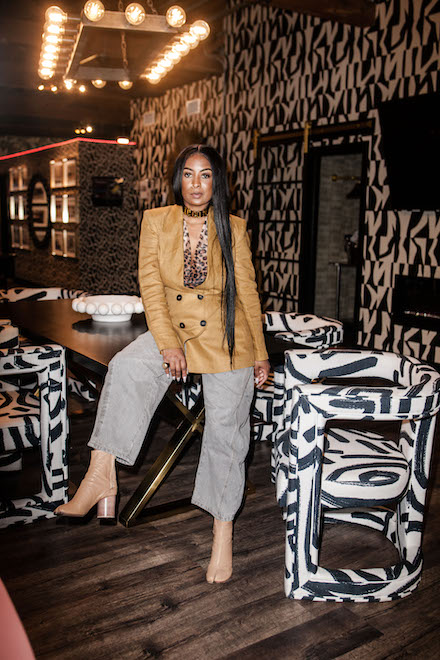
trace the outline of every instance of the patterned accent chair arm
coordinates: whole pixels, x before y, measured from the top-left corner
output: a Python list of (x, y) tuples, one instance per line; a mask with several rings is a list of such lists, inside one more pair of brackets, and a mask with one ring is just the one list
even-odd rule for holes
[[(264, 314), (265, 329), (269, 332), (275, 332), (276, 338), (301, 346), (305, 346), (317, 349), (330, 347), (339, 344), (343, 341), (343, 326), (341, 322), (326, 317), (322, 317), (311, 314), (304, 314), (269, 311)], [(283, 390), (283, 368), (271, 375), (269, 381), (261, 388), (257, 388), (253, 413), (254, 423), (252, 429), (254, 440), (263, 440), (272, 442), (278, 427), (282, 421), (282, 405), (280, 408), (280, 394)]]

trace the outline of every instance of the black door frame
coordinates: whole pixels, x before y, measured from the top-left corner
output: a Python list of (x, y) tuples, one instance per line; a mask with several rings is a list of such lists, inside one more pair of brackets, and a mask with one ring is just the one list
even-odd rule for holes
[[(301, 230), (300, 266), (299, 299), (298, 308), (300, 312), (312, 312), (314, 306), (316, 273), (316, 258), (319, 206), (321, 157), (331, 155), (362, 154), (361, 187), (364, 192), (360, 199), (358, 224), (359, 234), (359, 250), (361, 256), (365, 231), (366, 189), (368, 158), (368, 143), (364, 140), (345, 144), (311, 147), (305, 158), (303, 176), (303, 202)], [(362, 270), (363, 262), (362, 257), (358, 261), (356, 272), (354, 322), (354, 336), (358, 335), (359, 320), (360, 295), (362, 280)]]

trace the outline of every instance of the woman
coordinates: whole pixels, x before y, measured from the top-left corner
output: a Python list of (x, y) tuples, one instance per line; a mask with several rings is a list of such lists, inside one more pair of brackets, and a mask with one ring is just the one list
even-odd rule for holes
[(229, 215), (227, 179), (225, 165), (219, 154), (210, 146), (194, 145), (183, 150), (176, 161), (173, 177), (173, 189), (177, 205), (145, 211), (142, 223), (139, 256), (139, 283), (149, 330), (114, 357), (110, 363), (99, 403), (95, 425), (89, 445), (93, 448), (89, 470), (72, 500), (55, 511), (60, 515), (83, 516), (98, 502), (98, 517), (114, 517), (117, 489), (114, 458), (125, 465), (134, 465), (151, 418), (169, 386), (169, 378), (186, 381), (187, 373), (201, 373), (206, 413), (201, 453), (191, 501), (214, 516), (214, 538), (210, 562), (206, 576), (208, 582), (224, 582), (232, 575), (232, 522), (241, 504), (245, 483), (245, 460), (249, 447), (249, 416), (255, 379), (260, 386), (267, 378), (269, 369), (262, 328), (261, 312), (244, 220)]

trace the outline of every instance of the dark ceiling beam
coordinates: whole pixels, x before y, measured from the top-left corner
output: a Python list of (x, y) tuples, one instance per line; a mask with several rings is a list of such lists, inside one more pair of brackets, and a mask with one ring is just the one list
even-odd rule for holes
[(375, 20), (376, 13), (374, 3), (369, 0), (270, 0), (270, 6), (277, 8), (290, 10), (295, 12), (309, 14), (327, 20), (333, 20), (361, 27), (368, 27), (372, 26)]

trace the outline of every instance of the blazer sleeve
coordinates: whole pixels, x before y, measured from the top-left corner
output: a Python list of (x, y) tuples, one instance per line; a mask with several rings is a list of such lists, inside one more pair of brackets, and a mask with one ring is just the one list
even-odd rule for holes
[(151, 332), (160, 351), (170, 348), (180, 348), (181, 344), (174, 330), (167, 305), (164, 287), (160, 274), (159, 261), (159, 233), (154, 211), (145, 211), (142, 222), (139, 249), (139, 285), (148, 327)]
[(251, 334), (253, 342), (255, 358), (256, 361), (262, 361), (268, 359), (263, 332), (262, 316), (261, 307), (256, 282), (254, 266), (253, 266), (248, 234), (246, 230), (246, 224), (242, 219), (238, 219), (239, 221), (235, 239), (234, 260), (235, 276), (237, 295), (242, 305), (243, 309)]

